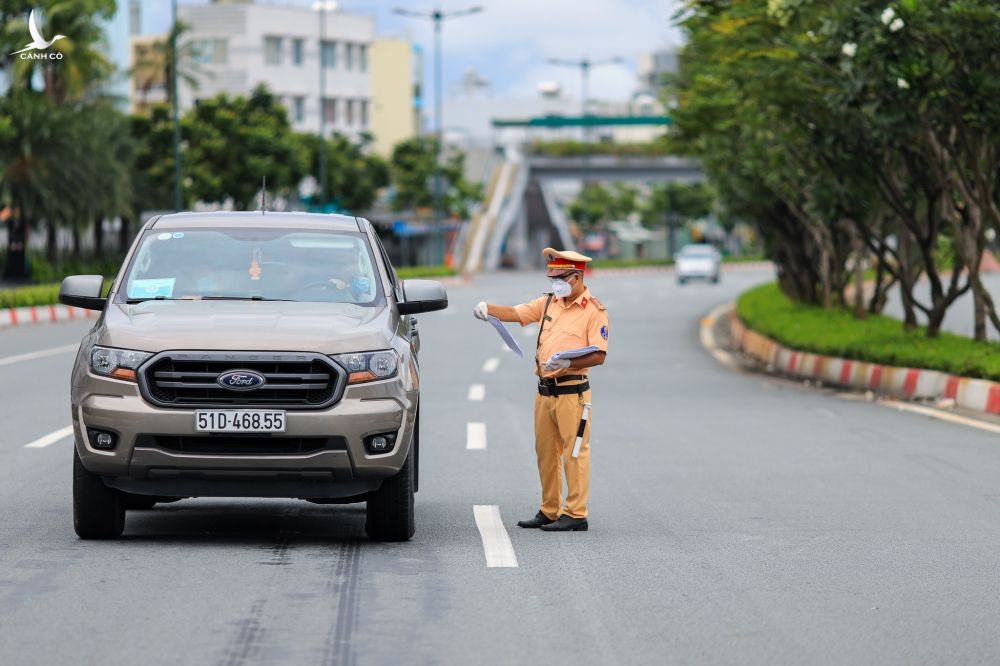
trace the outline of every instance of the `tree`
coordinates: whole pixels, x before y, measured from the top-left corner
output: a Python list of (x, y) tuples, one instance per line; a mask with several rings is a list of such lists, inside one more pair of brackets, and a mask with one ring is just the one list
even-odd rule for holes
[(284, 108), (264, 86), (258, 86), (248, 98), (223, 94), (201, 102), (182, 117), (182, 132), (185, 144), (184, 156), (186, 197), (189, 202), (197, 200), (223, 202), (230, 200), (236, 209), (252, 207), (265, 177), (269, 192), (276, 196), (295, 187), (309, 169), (302, 143), (295, 139)]
[(46, 36), (64, 35), (65, 39), (58, 40), (47, 51), (62, 54), (59, 60), (10, 58), (8, 68), (13, 89), (32, 90), (36, 80), (41, 80), (46, 97), (54, 104), (61, 105), (82, 97), (113, 73), (114, 67), (105, 54), (106, 43), (102, 22), (114, 17), (116, 0), (38, 0), (25, 9), (24, 3), (17, 2), (11, 3), (23, 11), (15, 13), (20, 17), (6, 24), (0, 36), (0, 46), (5, 54), (18, 50), (30, 39), (27, 22), (27, 11), (31, 9), (40, 10), (37, 15), (45, 20), (39, 27)]
[[(146, 48), (142, 50), (130, 73), (134, 80), (139, 96), (139, 105), (145, 108), (149, 94), (157, 85), (164, 85), (166, 90), (166, 105), (171, 106), (174, 92), (172, 84), (173, 71), (176, 66), (178, 80), (194, 90), (198, 89), (201, 78), (213, 75), (197, 63), (197, 46), (192, 42), (184, 42), (184, 35), (190, 31), (190, 26), (181, 20), (172, 25), (168, 34), (161, 38), (151, 41)], [(176, 58), (171, 47), (173, 43), (177, 44)]]
[[(393, 208), (398, 211), (432, 207), (433, 203), (433, 184), (435, 168), (435, 156), (436, 138), (428, 136), (422, 136), (406, 140), (396, 145), (391, 156), (389, 168), (390, 180), (394, 189)], [(470, 205), (482, 199), (482, 188), (480, 184), (470, 182), (464, 178), (464, 154), (459, 151), (449, 151), (441, 168), (443, 187), (442, 207), (447, 214), (464, 218), (468, 217)]]
[(306, 152), (306, 164), (317, 165), (321, 143), (326, 152), (326, 190), (328, 198), (342, 208), (350, 211), (359, 212), (370, 209), (379, 190), (389, 184), (388, 164), (383, 159), (370, 152), (371, 135), (365, 134), (358, 143), (341, 134), (335, 133), (324, 142), (318, 135), (308, 134), (298, 135)]

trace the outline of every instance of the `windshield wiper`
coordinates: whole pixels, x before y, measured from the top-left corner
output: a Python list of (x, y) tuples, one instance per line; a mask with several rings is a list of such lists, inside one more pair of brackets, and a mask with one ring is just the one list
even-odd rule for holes
[(134, 298), (126, 299), (125, 304), (137, 304), (152, 300), (159, 301), (170, 301), (193, 300), (189, 298), (176, 298), (161, 296), (154, 296), (156, 297), (140, 298)]
[(201, 297), (201, 300), (219, 300), (242, 301), (282, 302), (296, 302), (291, 299), (268, 298), (254, 295), (256, 296), (205, 296)]

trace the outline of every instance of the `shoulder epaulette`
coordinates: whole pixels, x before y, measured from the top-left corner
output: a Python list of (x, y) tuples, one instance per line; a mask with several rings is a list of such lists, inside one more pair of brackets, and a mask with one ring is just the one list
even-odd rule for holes
[(595, 297), (591, 296), (589, 300), (596, 308), (602, 311), (606, 311), (607, 308)]

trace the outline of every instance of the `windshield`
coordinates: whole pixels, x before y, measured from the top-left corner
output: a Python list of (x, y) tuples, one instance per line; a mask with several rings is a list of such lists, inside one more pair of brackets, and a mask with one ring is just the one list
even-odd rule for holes
[(124, 279), (124, 298), (130, 302), (159, 299), (208, 300), (285, 300), (307, 302), (339, 302), (370, 306), (382, 304), (381, 289), (367, 239), (359, 233), (274, 229), (199, 229), (180, 231), (158, 231), (154, 229), (146, 233)]
[(689, 246), (682, 249), (681, 255), (687, 258), (710, 258), (715, 256), (715, 250), (711, 247), (701, 247)]

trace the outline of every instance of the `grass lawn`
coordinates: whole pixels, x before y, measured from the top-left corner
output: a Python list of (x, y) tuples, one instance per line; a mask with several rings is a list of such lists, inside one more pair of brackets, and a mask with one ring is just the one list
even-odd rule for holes
[(1000, 381), (1000, 343), (974, 341), (965, 337), (943, 332), (935, 339), (926, 338), (922, 329), (911, 332), (904, 331), (900, 320), (880, 315), (870, 316), (863, 320), (855, 320), (850, 311), (844, 309), (826, 310), (815, 306), (793, 303), (781, 292), (776, 283), (770, 283), (750, 290), (741, 295), (737, 303), (737, 314), (748, 327), (789, 347), (799, 350), (889, 365), (939, 370), (962, 376), (976, 377)]

